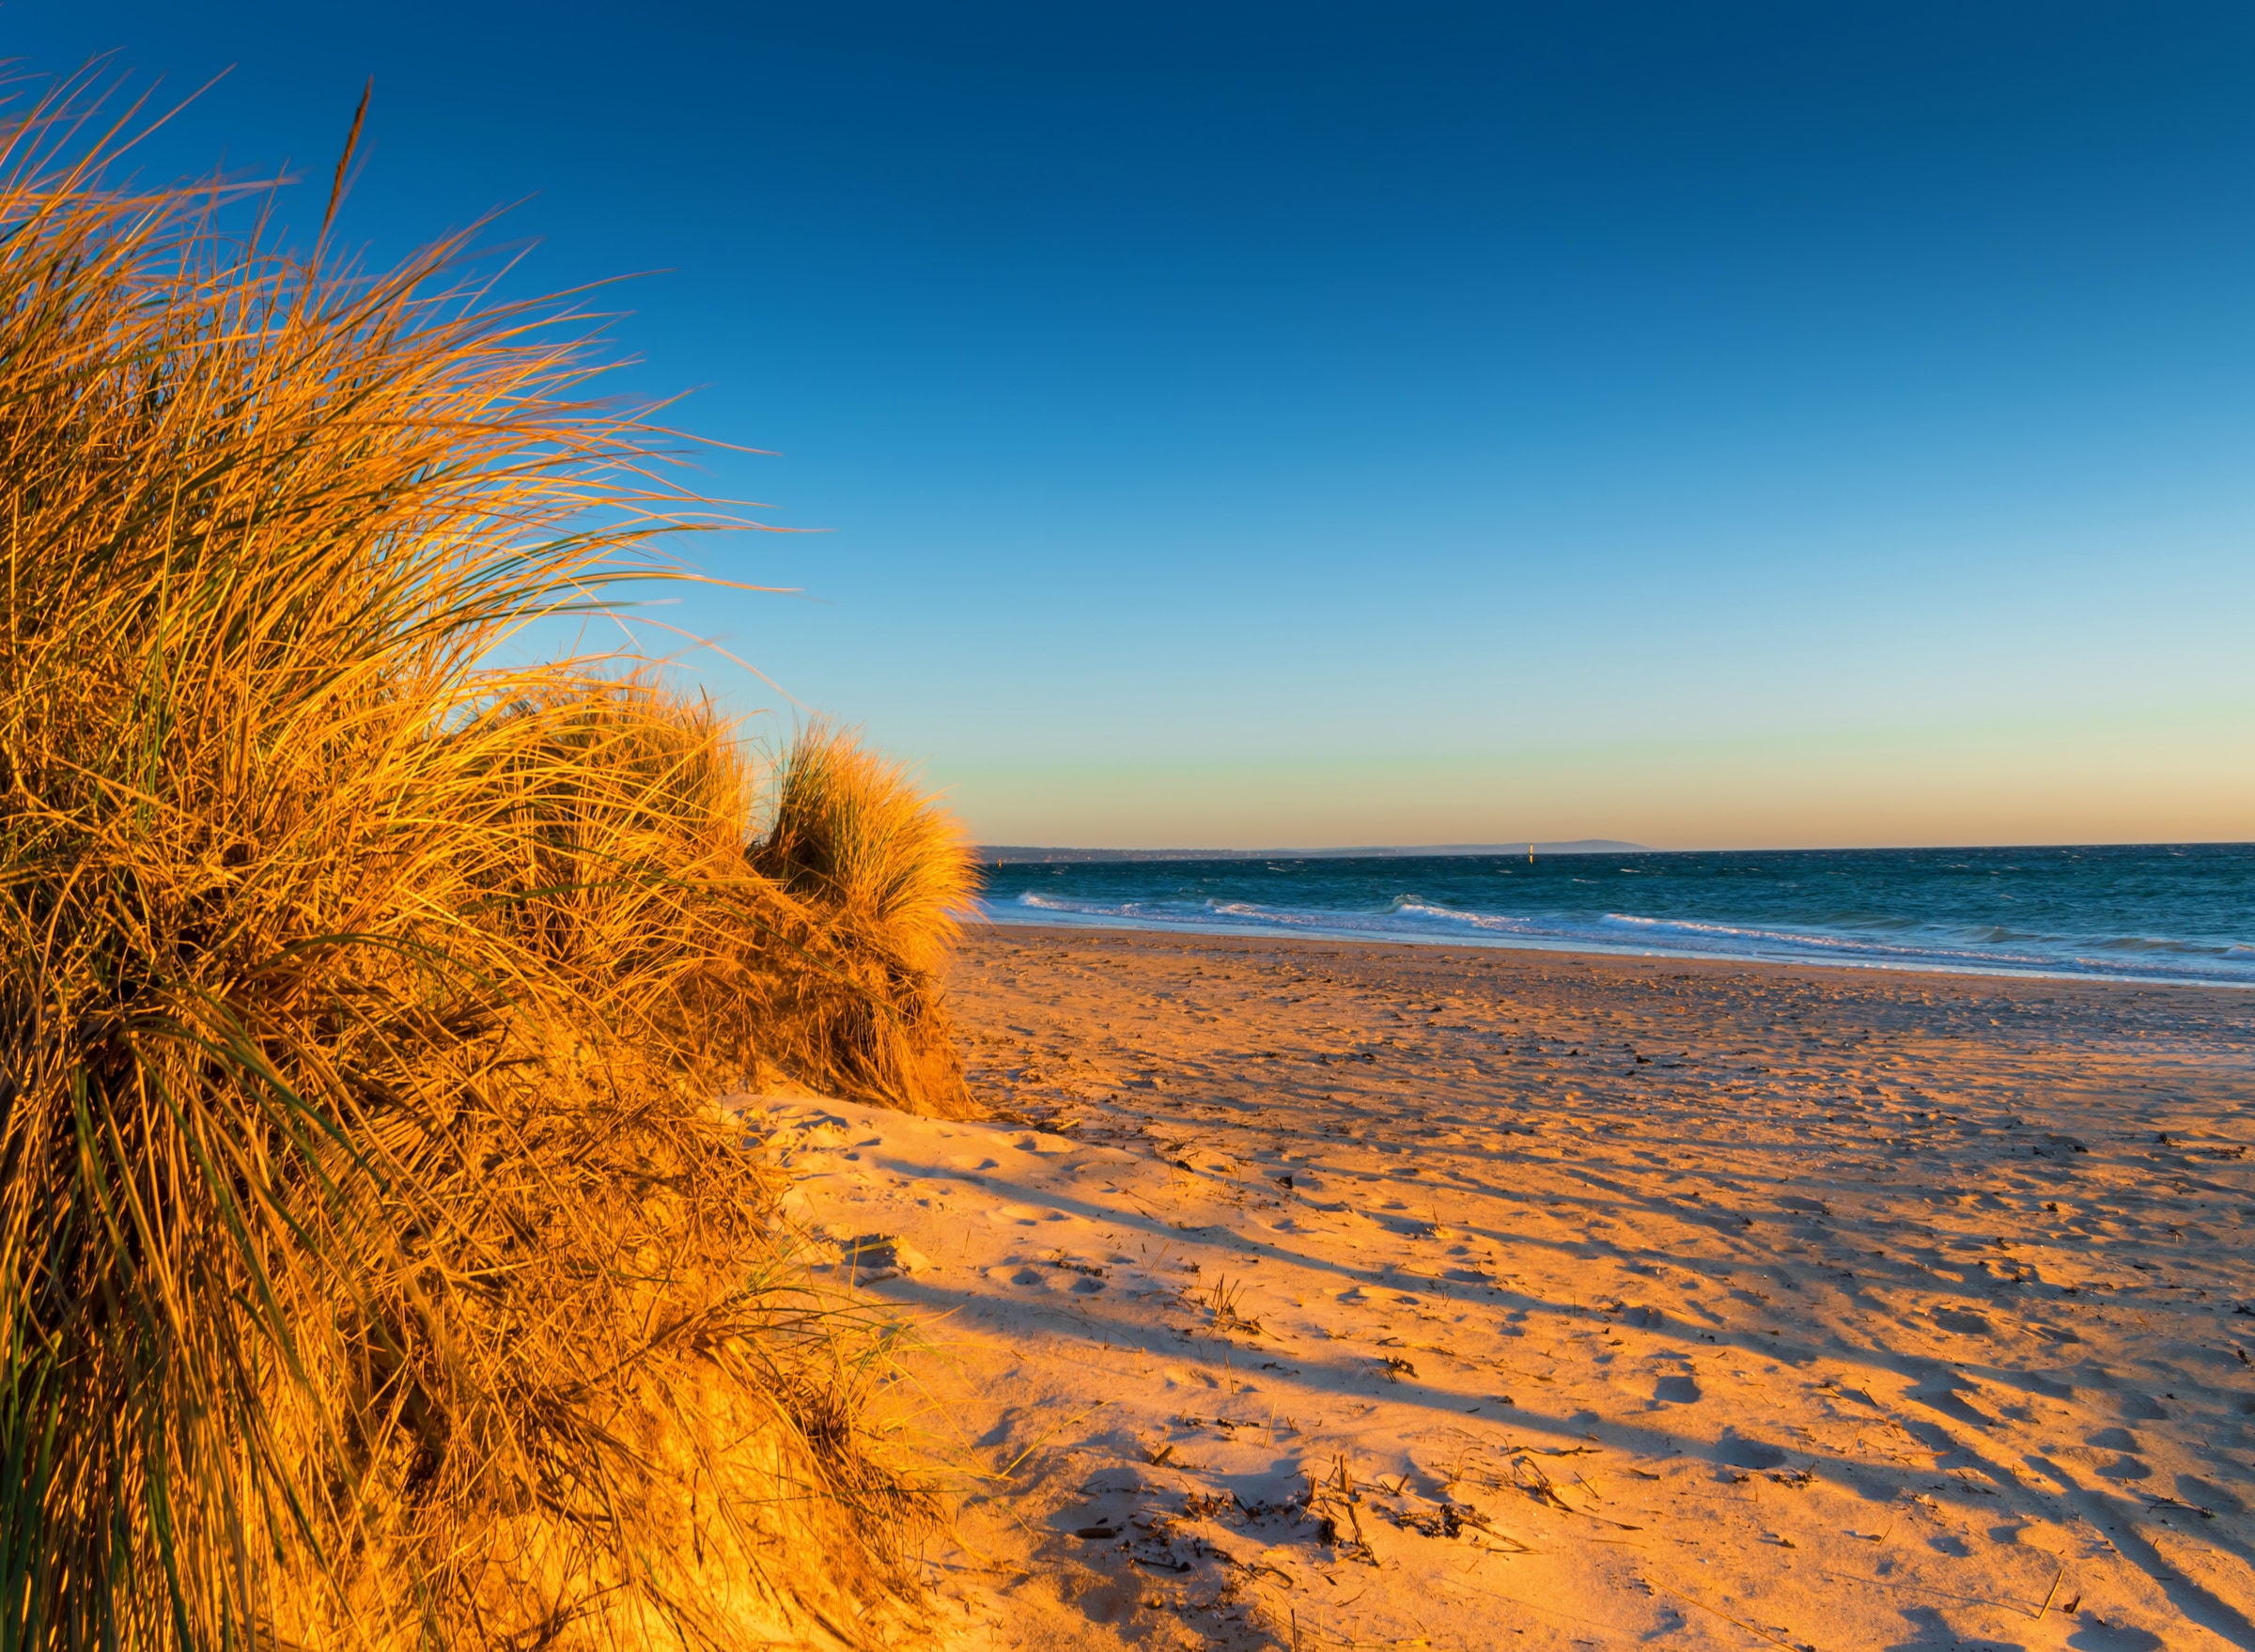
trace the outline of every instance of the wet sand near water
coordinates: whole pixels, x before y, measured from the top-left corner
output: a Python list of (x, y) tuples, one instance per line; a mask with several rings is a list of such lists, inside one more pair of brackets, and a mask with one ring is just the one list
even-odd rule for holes
[(866, 1293), (924, 1319), (931, 1437), (990, 1478), (966, 1504), (960, 1547), (929, 1557), (966, 1644), (986, 1646), (1881, 1647), (2255, 1647), (2255, 1265), (2249, 1257), (2255, 997), (2223, 990), (1397, 945), (986, 927), (971, 933), (950, 983), (977, 1093), (1002, 1121), (946, 1124), (821, 1101), (749, 1102), (795, 1176), (789, 1208)]

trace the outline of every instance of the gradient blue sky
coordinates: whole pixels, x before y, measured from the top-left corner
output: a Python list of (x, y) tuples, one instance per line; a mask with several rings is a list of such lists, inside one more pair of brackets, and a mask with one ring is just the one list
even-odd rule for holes
[[(107, 49), (176, 92), (233, 70), (148, 149), (149, 173), (295, 163), (324, 180), (365, 77), (376, 77), (365, 168), (346, 227), (380, 259), (505, 202), (540, 287), (657, 270), (622, 295), (634, 390), (695, 388), (679, 422), (777, 455), (713, 461), (711, 488), (772, 503), (767, 521), (826, 532), (701, 547), (715, 572), (804, 588), (815, 600), (715, 596), (666, 612), (922, 766), (984, 841), (1238, 846), (1621, 836), (1667, 847), (2255, 837), (2255, 9), (2234, 5), (952, 6), (114, 5), (8, 0), (0, 52), (51, 70)], [(706, 655), (697, 678), (770, 728), (796, 714), (751, 676)]]

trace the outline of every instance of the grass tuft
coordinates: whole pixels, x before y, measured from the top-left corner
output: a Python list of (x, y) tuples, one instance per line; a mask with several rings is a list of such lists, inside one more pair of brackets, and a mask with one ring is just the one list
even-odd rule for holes
[(568, 309), (486, 302), (455, 239), (376, 275), (222, 230), (227, 190), (135, 191), (112, 179), (125, 128), (103, 129), (72, 84), (0, 132), (0, 474), (8, 554), (0, 636), (0, 1644), (14, 1647), (741, 1646), (805, 1637), (870, 1643), (900, 1593), (899, 1537), (933, 1514), (931, 1500), (876, 1453), (858, 1418), (883, 1346), (794, 1287), (765, 1237), (775, 1189), (708, 1099), (765, 1063), (864, 1075), (867, 1092), (916, 1101), (948, 1090), (929, 983), (944, 930), (945, 831), (872, 761), (837, 747), (850, 809), (801, 803), (804, 769), (785, 765), (773, 834), (754, 845), (749, 772), (711, 711), (597, 661), (499, 671), (485, 663), (531, 619), (599, 604), (617, 580), (667, 576), (649, 543), (689, 510), (642, 423), (586, 397), (587, 330)]
[(931, 1115), (966, 1117), (972, 1108), (938, 988), (937, 972), (977, 884), (973, 856), (955, 820), (911, 783), (905, 771), (824, 720), (816, 720), (785, 748), (774, 768), (767, 832), (752, 855), (754, 867), (800, 904), (838, 948), (842, 990), (811, 975), (798, 1007), (802, 1075), (813, 1085)]

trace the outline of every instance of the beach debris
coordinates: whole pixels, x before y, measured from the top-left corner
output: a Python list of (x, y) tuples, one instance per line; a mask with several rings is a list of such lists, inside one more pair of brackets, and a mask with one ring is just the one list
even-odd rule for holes
[(1241, 1333), (1251, 1336), (1266, 1335), (1259, 1319), (1243, 1315), (1238, 1306), (1244, 1285), (1243, 1279), (1233, 1282), (1218, 1272), (1211, 1285), (1195, 1299), (1212, 1317), (1214, 1329), (1225, 1334)]
[(2215, 1515), (2213, 1510), (2169, 1496), (2149, 1492), (2140, 1494), (2145, 1498), (2149, 1511), (2164, 1508), (2177, 1509), (2197, 1514), (2203, 1520), (2213, 1520)]

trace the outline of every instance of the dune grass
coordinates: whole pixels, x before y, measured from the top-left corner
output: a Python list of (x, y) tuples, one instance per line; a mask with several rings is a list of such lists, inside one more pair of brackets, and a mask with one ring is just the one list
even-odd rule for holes
[(764, 1066), (856, 1081), (877, 1099), (958, 1096), (928, 987), (960, 854), (881, 766), (819, 740), (784, 766), (771, 834), (755, 843), (752, 778), (729, 730), (703, 708), (598, 661), (498, 671), (485, 663), (532, 616), (599, 604), (612, 581), (661, 573), (645, 547), (690, 510), (636, 419), (589, 399), (586, 331), (555, 306), (487, 304), (448, 241), (379, 275), (227, 233), (226, 191), (138, 191), (114, 182), (117, 147), (67, 89), (8, 127), (0, 157), (0, 473), (8, 550), (0, 682), (0, 1641), (10, 1647), (739, 1645), (787, 1632), (870, 1642), (900, 1592), (897, 1542), (933, 1505), (871, 1442), (857, 1410), (883, 1348), (792, 1286), (764, 1236), (774, 1191), (708, 1099)]
[[(912, 784), (904, 770), (819, 718), (801, 732), (774, 765), (766, 832), (752, 857), (757, 869), (804, 908), (821, 930), (837, 943), (844, 990), (805, 990), (791, 1019), (803, 1029), (801, 1069), (817, 1086), (938, 1116), (966, 1116), (972, 1104), (934, 978), (976, 883), (972, 850), (952, 818)], [(819, 975), (802, 977), (809, 990), (827, 985)]]

